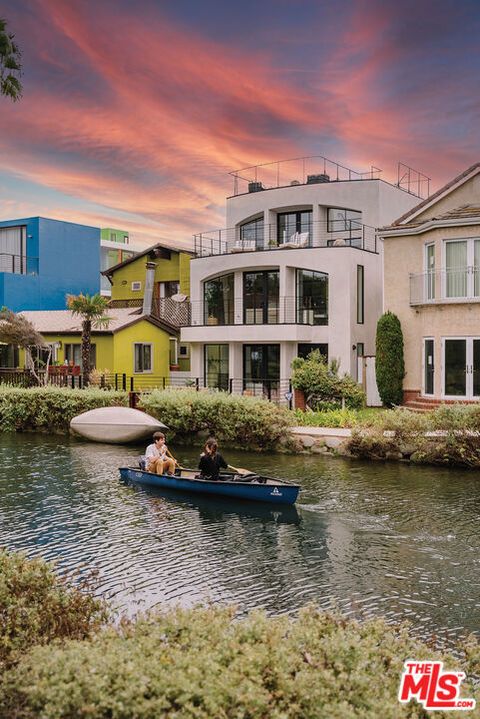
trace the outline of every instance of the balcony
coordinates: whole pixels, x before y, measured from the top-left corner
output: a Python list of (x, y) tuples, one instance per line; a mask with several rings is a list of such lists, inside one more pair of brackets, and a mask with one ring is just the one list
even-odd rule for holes
[(201, 301), (189, 303), (190, 309), (189, 322), (181, 325), (195, 327), (212, 327), (238, 325), (246, 326), (291, 324), (304, 325), (328, 325), (328, 312), (327, 301), (312, 303), (309, 297), (303, 300), (293, 297), (283, 297), (283, 298), (268, 302), (246, 303), (244, 299), (225, 300), (215, 305)]
[(422, 273), (410, 274), (410, 306), (475, 302), (480, 302), (480, 267), (469, 266), (457, 269), (428, 271)]
[(6, 253), (0, 253), (0, 273), (31, 275), (38, 275), (39, 260), (35, 257), (27, 257), (23, 255), (18, 255)]
[(309, 222), (299, 231), (283, 231), (280, 237), (277, 224), (266, 225), (254, 232), (242, 232), (242, 227), (215, 230), (194, 235), (194, 252), (196, 258), (235, 253), (300, 249), (315, 248), (352, 248), (377, 253), (378, 249), (375, 228), (363, 224), (354, 219), (329, 222)]

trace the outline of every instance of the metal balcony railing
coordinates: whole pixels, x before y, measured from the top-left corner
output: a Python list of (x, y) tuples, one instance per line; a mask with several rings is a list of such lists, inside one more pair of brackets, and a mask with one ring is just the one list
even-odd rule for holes
[(426, 304), (450, 303), (470, 301), (480, 301), (480, 267), (470, 266), (466, 267), (446, 270), (434, 270), (420, 273), (410, 274), (410, 306)]
[(328, 304), (327, 299), (285, 297), (272, 299), (267, 302), (261, 298), (249, 297), (239, 297), (215, 302), (199, 301), (190, 303), (190, 326), (266, 325), (289, 324), (312, 325), (328, 325)]
[(329, 222), (318, 221), (306, 223), (301, 226), (280, 228), (277, 224), (258, 226), (254, 229), (246, 228), (241, 226), (199, 233), (194, 236), (194, 253), (197, 258), (223, 254), (276, 250), (286, 251), (293, 249), (318, 248), (353, 248), (374, 253), (378, 252), (377, 238), (374, 228), (354, 220), (336, 220)]
[(237, 195), (282, 187), (343, 181), (375, 179), (380, 179), (382, 170), (372, 165), (368, 171), (360, 172), (347, 167), (323, 156), (307, 156), (266, 163), (234, 170), (229, 173), (233, 179), (233, 194)]
[(34, 257), (29, 257), (22, 255), (18, 255), (7, 253), (0, 253), (0, 273), (21, 274), (36, 275), (38, 274), (39, 262), (38, 258)]

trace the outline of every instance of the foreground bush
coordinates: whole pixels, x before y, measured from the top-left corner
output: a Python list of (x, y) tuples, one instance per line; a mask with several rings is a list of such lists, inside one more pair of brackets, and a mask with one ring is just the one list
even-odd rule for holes
[(433, 464), (472, 467), (480, 467), (480, 406), (445, 405), (432, 412), (421, 414), (400, 408), (379, 413), (373, 425), (368, 428), (358, 426), (353, 429), (352, 437), (348, 444), (348, 449), (354, 456), (372, 459), (399, 459), (405, 456), (416, 462)]
[(220, 440), (244, 448), (266, 449), (275, 447), (279, 442), (288, 443), (289, 434), (290, 416), (288, 411), (268, 401), (261, 399), (231, 395), (221, 392), (214, 393), (170, 389), (165, 391), (155, 390), (149, 395), (142, 396), (142, 406), (147, 412), (166, 424), (178, 439), (199, 432), (210, 433)]
[(15, 554), (0, 550), (0, 672), (17, 660), (21, 654), (34, 645), (46, 644), (55, 639), (62, 638), (83, 639), (99, 626), (107, 618), (104, 604), (80, 588), (74, 588), (55, 574), (50, 565), (40, 559), (28, 559), (22, 554)]
[(295, 358), (292, 363), (292, 386), (296, 389), (303, 391), (307, 405), (313, 410), (330, 409), (341, 407), (343, 402), (347, 408), (357, 409), (365, 406), (365, 394), (361, 386), (352, 378), (348, 375), (340, 377), (338, 373), (338, 363), (333, 359), (329, 365), (318, 350), (310, 352), (307, 358)]
[[(423, 709), (416, 702), (402, 708), (397, 701), (399, 679), (404, 659), (441, 659), (437, 652), (410, 637), (405, 629), (392, 628), (381, 621), (371, 621), (361, 624), (309, 608), (302, 610), (296, 620), (288, 617), (267, 618), (263, 613), (252, 613), (245, 619), (234, 622), (232, 610), (197, 608), (192, 610), (175, 610), (117, 629), (109, 629), (86, 641), (68, 641), (64, 645), (33, 649), (5, 678), (0, 707), (3, 719), (56, 719), (63, 717), (98, 719), (147, 719), (168, 718), (224, 719), (228, 718), (269, 719), (329, 719), (425, 717)], [(444, 656), (447, 668), (458, 668), (461, 662)], [(463, 685), (463, 697), (474, 697), (471, 687)], [(464, 664), (468, 677), (473, 667)]]
[(68, 433), (71, 419), (82, 412), (99, 407), (115, 405), (120, 406), (128, 406), (128, 397), (127, 393), (96, 389), (82, 390), (50, 387), (22, 388), (0, 385), (0, 426), (2, 431), (25, 431), (32, 430)]

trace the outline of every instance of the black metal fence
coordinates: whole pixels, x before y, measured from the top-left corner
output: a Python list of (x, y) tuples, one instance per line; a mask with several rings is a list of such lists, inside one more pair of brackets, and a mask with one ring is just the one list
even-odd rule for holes
[(289, 379), (235, 378), (229, 378), (225, 376), (216, 377), (196, 378), (181, 376), (176, 376), (174, 372), (169, 376), (143, 375), (130, 375), (123, 373), (96, 374), (90, 377), (90, 382), (86, 383), (84, 374), (49, 373), (47, 382), (45, 379), (45, 372), (39, 372), (35, 375), (30, 370), (12, 369), (5, 368), (0, 370), (0, 384), (7, 384), (19, 387), (32, 387), (40, 385), (46, 385), (64, 388), (79, 389), (84, 389), (87, 385), (91, 388), (139, 393), (150, 392), (155, 389), (180, 388), (188, 388), (198, 391), (222, 391), (238, 395), (260, 397), (275, 403), (292, 405), (293, 392), (291, 383)]

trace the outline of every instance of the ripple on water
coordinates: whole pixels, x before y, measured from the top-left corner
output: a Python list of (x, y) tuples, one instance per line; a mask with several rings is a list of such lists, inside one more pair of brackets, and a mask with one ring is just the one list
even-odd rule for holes
[[(231, 462), (270, 474), (300, 481), (303, 488), (297, 512), (289, 513), (212, 499), (164, 495), (154, 491), (124, 486), (119, 480), (117, 467), (138, 457), (139, 447), (121, 448), (32, 435), (0, 435), (0, 544), (58, 562), (59, 571), (98, 569), (99, 592), (106, 594), (120, 610), (130, 613), (160, 605), (177, 604), (187, 606), (206, 601), (236, 603), (242, 612), (257, 606), (275, 613), (289, 613), (312, 600), (325, 609), (338, 608), (348, 616), (385, 616), (390, 623), (408, 619), (419, 637), (442, 636), (446, 641), (479, 628), (480, 599), (478, 519), (480, 515), (480, 476), (476, 473), (344, 461), (321, 457), (292, 457), (227, 453)], [(184, 465), (196, 462), (196, 450), (182, 450), (177, 454)]]

